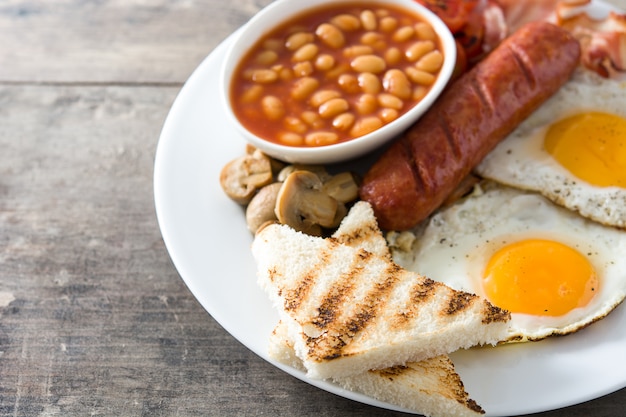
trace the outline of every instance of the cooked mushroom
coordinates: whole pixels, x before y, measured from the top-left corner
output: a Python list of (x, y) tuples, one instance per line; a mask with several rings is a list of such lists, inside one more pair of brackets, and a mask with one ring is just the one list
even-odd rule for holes
[(248, 154), (233, 160), (224, 166), (220, 174), (220, 183), (225, 193), (232, 199), (240, 204), (244, 205), (248, 204), (256, 192), (262, 187), (271, 183), (273, 179), (270, 159), (260, 151), (256, 151), (251, 154)]
[(282, 183), (275, 182), (260, 189), (250, 202), (246, 210), (246, 220), (248, 228), (251, 232), (256, 233), (260, 226), (269, 221), (276, 221), (277, 219), (275, 212), (276, 201), (279, 191), (282, 186)]
[(276, 203), (275, 213), (279, 221), (305, 233), (318, 236), (322, 234), (322, 227), (331, 227), (335, 224), (338, 202), (322, 190), (323, 183), (315, 173), (308, 171), (293, 171), (285, 180), (279, 192)]
[(338, 202), (337, 208), (334, 221), (330, 228), (335, 228), (339, 227), (342, 221), (346, 216), (348, 212), (347, 206), (344, 203)]
[(348, 203), (357, 199), (359, 190), (356, 178), (351, 172), (343, 172), (333, 176), (324, 182), (323, 189), (327, 194), (334, 198), (339, 202), (344, 203)]
[[(264, 155), (269, 159), (271, 166), (273, 175), (277, 175), (287, 164), (286, 163), (275, 158), (268, 156), (270, 155)], [(251, 155), (257, 152), (262, 152), (252, 145), (248, 143), (245, 147), (246, 154)]]
[(308, 171), (315, 173), (322, 182), (324, 182), (331, 178), (331, 176), (326, 170), (324, 166), (316, 165), (292, 164), (294, 165), (287, 165), (278, 173), (277, 178), (278, 181), (283, 182), (292, 172), (301, 170)]

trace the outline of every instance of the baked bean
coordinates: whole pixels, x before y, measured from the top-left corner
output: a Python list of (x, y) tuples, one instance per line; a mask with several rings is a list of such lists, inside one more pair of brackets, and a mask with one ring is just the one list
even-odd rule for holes
[(405, 52), (405, 56), (409, 62), (415, 62), (417, 61), (429, 52), (433, 51), (435, 48), (435, 44), (431, 41), (425, 40), (419, 40), (414, 43), (407, 48)]
[(338, 134), (334, 132), (322, 131), (317, 131), (307, 134), (305, 137), (305, 143), (309, 146), (325, 146), (333, 144), (337, 142), (339, 138)]
[(416, 68), (420, 70), (426, 71), (432, 73), (436, 73), (441, 67), (443, 63), (443, 56), (441, 52), (437, 50), (435, 50), (428, 53), (421, 58), (416, 64)]
[(390, 14), (389, 10), (383, 8), (379, 8), (375, 10), (375, 15), (381, 18), (389, 16)]
[(289, 146), (300, 146), (304, 145), (304, 138), (299, 134), (291, 132), (283, 132), (279, 134), (279, 141), (283, 144)]
[(286, 116), (283, 121), (285, 128), (293, 132), (302, 134), (307, 131), (307, 127), (305, 123), (297, 117), (293, 116)]
[(344, 31), (351, 32), (359, 30), (361, 27), (361, 23), (360, 19), (353, 15), (349, 14), (340, 14), (330, 19), (331, 23), (338, 27), (340, 29)]
[(313, 60), (316, 56), (320, 48), (314, 43), (309, 43), (302, 46), (295, 51), (293, 55), (292, 60), (297, 62)]
[(393, 66), (399, 63), (400, 63), (403, 58), (403, 55), (399, 48), (395, 47), (391, 47), (385, 51), (384, 58), (388, 66)]
[(309, 102), (311, 105), (317, 108), (318, 107), (329, 100), (341, 97), (341, 93), (335, 90), (326, 89), (328, 90), (320, 90), (314, 93), (311, 98)]
[(289, 36), (285, 42), (285, 46), (288, 50), (293, 51), (297, 50), (303, 46), (314, 41), (314, 36), (312, 33), (304, 32), (296, 32)]
[(278, 80), (278, 74), (274, 71), (270, 69), (257, 69), (252, 72), (251, 76), (251, 80), (258, 83), (265, 84), (272, 83)]
[(399, 117), (399, 112), (395, 109), (385, 108), (381, 110), (379, 114), (382, 121), (386, 124), (387, 124), (393, 121)]
[(325, 78), (329, 79), (330, 80), (339, 78), (342, 75), (350, 72), (350, 67), (348, 63), (342, 63), (338, 65), (337, 65), (330, 70), (325, 73)]
[(326, 54), (321, 54), (317, 56), (317, 57), (314, 65), (317, 70), (322, 71), (327, 71), (331, 69), (335, 64), (335, 59), (332, 55)]
[(262, 98), (261, 103), (262, 108), (265, 115), (268, 119), (273, 120), (278, 120), (282, 118), (285, 114), (285, 108), (283, 103), (278, 97), (269, 95)]
[(295, 24), (287, 29), (288, 34), (300, 32), (304, 32), (308, 33), (309, 29), (308, 25), (304, 23), (299, 23), (301, 24)]
[(418, 68), (412, 67), (405, 68), (405, 72), (408, 77), (413, 83), (426, 86), (432, 85), (436, 79), (435, 75), (431, 73), (421, 70), (416, 69)]
[(281, 81), (291, 81), (294, 77), (294, 75), (290, 68), (279, 66), (281, 67), (276, 67), (272, 69), (277, 72), (278, 76)]
[(383, 38), (381, 34), (377, 32), (373, 32), (369, 31), (371, 32), (367, 32), (362, 35), (360, 41), (362, 44), (371, 46), (375, 48), (376, 45), (383, 40)]
[(359, 83), (357, 79), (358, 78), (351, 74), (341, 74), (338, 79), (337, 82), (341, 89), (347, 93), (358, 93), (360, 90)]
[(298, 77), (305, 77), (311, 75), (314, 71), (313, 64), (309, 61), (302, 61), (304, 62), (299, 62), (293, 65), (293, 74)]
[(384, 32), (388, 33), (392, 32), (397, 28), (398, 24), (398, 22), (396, 18), (389, 16), (387, 16), (380, 19), (379, 27), (382, 32)]
[(365, 10), (361, 12), (360, 17), (361, 23), (364, 29), (369, 31), (376, 30), (378, 25), (377, 18), (373, 11), (369, 10)]
[(260, 65), (264, 66), (268, 66), (274, 64), (278, 59), (278, 54), (276, 51), (270, 50), (264, 50), (257, 55), (256, 62)]
[(415, 30), (413, 26), (404, 26), (400, 28), (393, 34), (393, 40), (396, 42), (405, 42), (411, 39), (415, 34)]
[(403, 71), (396, 69), (390, 69), (385, 74), (382, 81), (383, 87), (387, 92), (403, 100), (409, 100), (412, 95), (412, 87), (411, 82)]
[(332, 122), (332, 126), (336, 129), (342, 131), (347, 131), (354, 123), (356, 119), (355, 115), (351, 113), (347, 112), (339, 115), (334, 118)]
[(348, 47), (343, 50), (343, 55), (346, 57), (351, 58), (359, 56), (368, 55), (375, 53), (373, 49), (370, 45), (354, 45)]
[(259, 101), (263, 92), (263, 86), (257, 84), (253, 84), (249, 89), (245, 90), (243, 94), (240, 99), (242, 103), (253, 103)]
[(428, 92), (428, 88), (419, 85), (414, 88), (413, 93), (413, 100), (415, 101), (419, 101), (423, 99)]
[(415, 27), (415, 32), (418, 38), (424, 40), (436, 41), (437, 37), (436, 33), (430, 24), (424, 22), (420, 22), (415, 24), (414, 29)]
[(356, 121), (354, 125), (350, 131), (351, 136), (356, 138), (357, 137), (363, 136), (376, 130), (383, 126), (382, 120), (375, 116), (370, 116), (368, 117), (362, 118)]
[(432, 27), (395, 6), (386, 6), (382, 3), (368, 8), (352, 2), (349, 6), (337, 3), (280, 25), (261, 39), (244, 58), (237, 69), (231, 90), (232, 100), (237, 116), (246, 127), (260, 136), (288, 146), (321, 146), (344, 141), (369, 133), (400, 117), (427, 93), (435, 81), (442, 62), (438, 39)]
[(378, 108), (378, 101), (375, 95), (371, 94), (362, 94), (356, 101), (354, 105), (359, 114), (364, 115), (370, 114), (375, 112)]
[(324, 123), (324, 122), (321, 118), (317, 112), (311, 111), (304, 111), (301, 115), (302, 120), (308, 125), (313, 128), (316, 129), (323, 127)]
[(342, 98), (334, 98), (325, 102), (319, 106), (319, 113), (321, 117), (326, 119), (331, 118), (340, 114), (348, 110), (349, 106), (348, 102)]
[(323, 23), (317, 27), (315, 34), (327, 45), (332, 48), (336, 48), (337, 49), (343, 47), (345, 44), (345, 39), (344, 35), (341, 30), (332, 24), (328, 23)]
[(388, 108), (392, 108), (397, 110), (401, 110), (404, 104), (403, 100), (396, 96), (392, 94), (386, 93), (380, 93), (377, 97), (378, 104), (382, 107)]
[(358, 56), (353, 59), (350, 64), (353, 69), (358, 72), (368, 72), (376, 74), (383, 72), (386, 68), (386, 63), (384, 59), (376, 55), (361, 55), (363, 56)]
[(319, 85), (319, 81), (317, 79), (310, 77), (304, 77), (295, 81), (295, 82), (291, 91), (291, 95), (294, 99), (299, 100), (303, 100), (307, 98), (317, 89)]
[(277, 52), (281, 50), (283, 46), (283, 43), (281, 39), (274, 38), (270, 38), (265, 40), (262, 44), (264, 49), (270, 50), (277, 51)]
[(358, 79), (358, 84), (361, 89), (364, 93), (377, 94), (381, 91), (382, 87), (380, 79), (376, 75), (367, 72), (359, 74)]

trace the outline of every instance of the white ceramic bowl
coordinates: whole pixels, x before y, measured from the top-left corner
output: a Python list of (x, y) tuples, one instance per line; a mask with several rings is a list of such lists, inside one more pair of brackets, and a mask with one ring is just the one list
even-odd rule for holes
[[(267, 154), (285, 162), (309, 164), (327, 164), (345, 161), (361, 156), (381, 146), (403, 132), (418, 120), (423, 113), (432, 105), (447, 84), (453, 72), (456, 60), (456, 46), (453, 36), (441, 19), (414, 0), (318, 0), (312, 3), (300, 0), (277, 0), (256, 14), (247, 24), (242, 27), (229, 47), (221, 71), (221, 98), (228, 117), (237, 130), (250, 143)], [(444, 61), (436, 80), (426, 96), (407, 112), (392, 122), (368, 134), (341, 143), (316, 147), (298, 147), (281, 145), (264, 139), (251, 132), (242, 125), (235, 115), (230, 102), (230, 94), (231, 80), (236, 68), (243, 57), (262, 36), (283, 22), (312, 9), (331, 3), (334, 5), (342, 3), (357, 3), (361, 5), (388, 5), (406, 9), (420, 16), (432, 26), (440, 39), (444, 57)]]

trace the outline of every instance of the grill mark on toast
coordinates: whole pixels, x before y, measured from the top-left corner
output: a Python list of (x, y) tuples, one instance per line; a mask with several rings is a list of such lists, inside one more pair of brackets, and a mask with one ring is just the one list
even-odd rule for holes
[(334, 322), (341, 311), (343, 301), (354, 291), (355, 287), (354, 283), (358, 281), (359, 275), (362, 274), (368, 261), (372, 254), (362, 249), (360, 249), (354, 258), (347, 272), (342, 275), (337, 282), (324, 297), (318, 309), (318, 316), (311, 322), (321, 330), (324, 330)]
[(453, 316), (460, 313), (469, 308), (473, 305), (475, 301), (479, 299), (477, 295), (465, 292), (457, 291), (453, 290), (450, 294), (446, 308), (442, 311), (442, 315), (447, 316)]
[(328, 241), (329, 245), (321, 251), (318, 258), (318, 262), (312, 265), (310, 269), (303, 274), (298, 284), (294, 289), (285, 291), (284, 298), (284, 309), (287, 311), (294, 311), (298, 309), (311, 292), (317, 281), (320, 272), (326, 264), (330, 262), (332, 249), (336, 246), (336, 242)]
[(427, 375), (436, 378), (437, 382), (432, 383), (434, 387), (441, 387), (441, 389), (432, 388), (440, 394), (453, 399), (465, 407), (479, 414), (485, 414), (485, 411), (473, 400), (469, 396), (460, 377), (454, 369), (454, 365), (448, 356), (441, 355), (421, 362), (411, 362), (404, 365), (400, 365), (378, 370), (370, 370), (369, 372), (382, 378), (388, 379), (391, 383), (403, 378), (411, 378), (411, 375), (417, 373), (421, 376)]
[[(369, 241), (373, 239), (377, 239), (381, 237), (381, 232), (377, 225), (378, 224), (369, 223), (367, 224), (362, 224), (358, 229), (354, 230), (349, 233), (346, 233), (336, 237), (337, 242), (348, 246), (355, 247), (361, 247), (363, 242)], [(387, 257), (391, 256), (387, 253), (383, 254), (378, 254), (378, 255)]]
[(398, 366), (394, 366), (382, 369), (375, 370), (371, 370), (368, 372), (379, 375), (381, 377), (388, 379), (393, 382), (396, 379), (406, 373), (408, 373), (411, 371), (409, 367), (401, 365), (396, 365)]
[(483, 300), (483, 306), (482, 313), (483, 317), (482, 322), (484, 324), (489, 324), (497, 322), (507, 322), (511, 319), (511, 315), (509, 311), (503, 309), (493, 305), (488, 300)]
[(469, 398), (461, 378), (454, 369), (454, 365), (451, 359), (446, 355), (442, 355), (427, 361), (429, 368), (423, 370), (426, 372), (438, 373), (439, 377), (439, 381), (441, 386), (447, 387), (452, 390), (451, 394), (456, 401), (473, 411), (481, 414), (485, 414), (485, 411), (473, 400)]
[(434, 296), (437, 289), (441, 284), (429, 278), (424, 277), (420, 280), (416, 280), (416, 281), (409, 291), (409, 305), (405, 306), (405, 309), (397, 314), (393, 321), (394, 325), (393, 328), (399, 328), (406, 327), (410, 322), (418, 316), (422, 304), (426, 303)]
[[(327, 331), (318, 337), (309, 337), (306, 342), (309, 347), (309, 355), (319, 361), (330, 360), (351, 355), (344, 352), (345, 347), (378, 316), (381, 310), (385, 308), (387, 297), (398, 282), (402, 269), (394, 263), (389, 263), (387, 269), (383, 274), (385, 278), (382, 282), (375, 283), (372, 288), (358, 304), (353, 315), (342, 322), (335, 322), (335, 326), (328, 326)], [(357, 256), (364, 256), (364, 267), (374, 255), (362, 249)]]

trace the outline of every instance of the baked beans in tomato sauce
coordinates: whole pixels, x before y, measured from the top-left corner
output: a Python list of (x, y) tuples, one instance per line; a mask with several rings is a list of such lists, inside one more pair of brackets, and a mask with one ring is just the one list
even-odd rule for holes
[(230, 90), (231, 100), (236, 116), (247, 129), (258, 136), (281, 145), (309, 147), (331, 145), (365, 135), (400, 117), (422, 99), (435, 81), (443, 64), (443, 51), (438, 37), (433, 28), (421, 17), (407, 10), (385, 5), (340, 4), (324, 6), (289, 20), (262, 37), (250, 50), (238, 66)]

